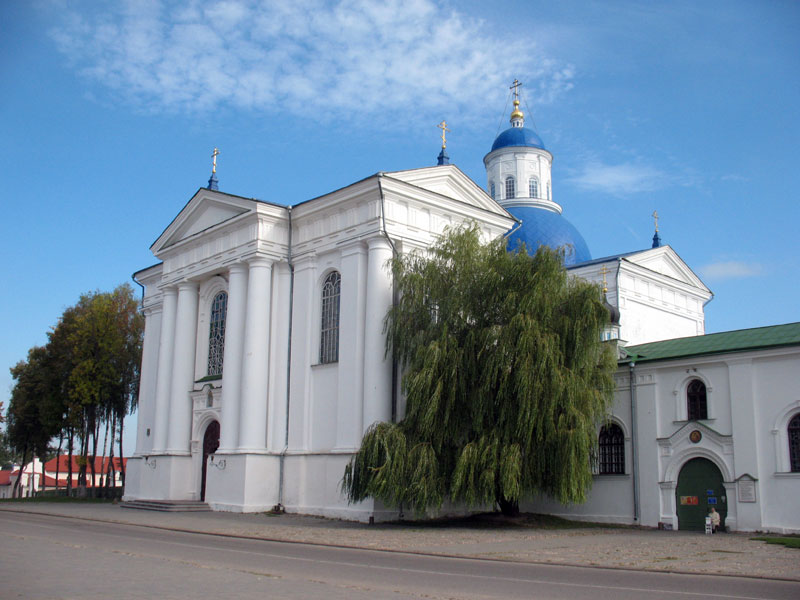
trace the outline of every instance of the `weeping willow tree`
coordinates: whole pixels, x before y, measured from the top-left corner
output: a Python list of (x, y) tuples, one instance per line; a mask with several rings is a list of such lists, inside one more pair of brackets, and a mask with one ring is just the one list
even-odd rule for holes
[(476, 226), (449, 231), (427, 252), (395, 257), (391, 266), (399, 299), (386, 317), (387, 352), (393, 351), (403, 368), (402, 388), (406, 398), (406, 416), (397, 423), (375, 423), (364, 435), (360, 449), (346, 468), (342, 486), (351, 503), (374, 497), (389, 506), (411, 507), (418, 515), (448, 499), (471, 506), (496, 505), (506, 514), (516, 514), (521, 498), (543, 492), (563, 503), (584, 502), (591, 483), (591, 463), (597, 441), (597, 424), (606, 414), (613, 387), (612, 374), (616, 365), (613, 350), (601, 341), (601, 332), (609, 318), (599, 287), (566, 274), (561, 253), (543, 247), (532, 257), (523, 248), (507, 253), (504, 239), (482, 245)]

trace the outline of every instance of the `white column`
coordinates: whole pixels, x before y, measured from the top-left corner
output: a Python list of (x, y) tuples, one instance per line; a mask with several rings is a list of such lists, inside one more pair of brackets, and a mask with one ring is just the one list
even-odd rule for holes
[(391, 356), (385, 357), (385, 337), (383, 333), (383, 321), (392, 302), (392, 289), (391, 276), (387, 262), (392, 256), (391, 247), (384, 237), (368, 239), (369, 252), (368, 257), (364, 357), (364, 403), (363, 420), (364, 430), (377, 421), (389, 421), (391, 417)]
[(268, 448), (272, 451), (281, 451), (286, 441), (287, 394), (288, 376), (289, 325), (291, 272), (287, 262), (278, 262), (273, 266), (272, 309), (270, 336), (270, 360), (268, 416)]
[(198, 284), (193, 282), (181, 282), (178, 287), (177, 313), (175, 328), (174, 357), (172, 371), (167, 452), (171, 454), (189, 454), (190, 448), (192, 407), (189, 392), (193, 389), (196, 345), (196, 334), (198, 310)]
[(137, 417), (138, 423), (137, 430), (136, 455), (151, 453), (153, 445), (154, 419), (155, 412), (158, 354), (158, 348), (162, 318), (162, 305), (152, 308), (145, 308), (143, 312), (145, 319), (138, 400)]
[(243, 354), (247, 292), (247, 266), (243, 264), (234, 264), (229, 269), (228, 296), (224, 345), (221, 414), (220, 451), (231, 450), (238, 446), (241, 396)]
[(249, 263), (249, 276), (247, 300), (246, 319), (247, 324), (244, 340), (244, 352), (241, 418), (239, 445), (241, 450), (264, 450), (266, 446), (267, 412), (269, 369), (269, 349), (271, 285), (272, 263), (264, 258), (254, 258)]
[(339, 340), (339, 370), (336, 433), (336, 449), (351, 449), (359, 446), (362, 437), (364, 368), (364, 337), (365, 295), (367, 272), (367, 250), (361, 241), (342, 249), (341, 268), (342, 281), (340, 301)]
[(168, 432), (170, 395), (172, 380), (172, 367), (174, 351), (176, 310), (177, 306), (177, 290), (173, 288), (165, 288), (162, 292), (162, 312), (157, 372), (155, 411), (153, 426), (154, 431), (153, 452), (163, 452), (167, 445), (167, 436)]

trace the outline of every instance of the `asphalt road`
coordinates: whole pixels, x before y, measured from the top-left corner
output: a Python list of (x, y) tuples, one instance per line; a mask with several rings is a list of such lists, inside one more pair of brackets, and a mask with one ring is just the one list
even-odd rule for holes
[(161, 600), (195, 598), (373, 599), (377, 598), (474, 599), (494, 598), (591, 599), (605, 598), (692, 599), (793, 599), (800, 598), (800, 583), (735, 577), (705, 576), (514, 563), (498, 561), (422, 556), (414, 554), (243, 539), (41, 515), (0, 512), (0, 598), (51, 599), (57, 598), (94, 599), (157, 598)]

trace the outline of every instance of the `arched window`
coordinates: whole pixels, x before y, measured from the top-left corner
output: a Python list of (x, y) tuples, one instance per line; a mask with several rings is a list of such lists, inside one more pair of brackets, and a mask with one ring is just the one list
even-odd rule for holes
[(538, 180), (535, 178), (531, 178), (529, 181), (529, 198), (539, 198), (539, 191)]
[(506, 199), (511, 199), (515, 198), (515, 181), (513, 177), (508, 177), (505, 181), (505, 195)]
[(214, 298), (211, 305), (209, 335), (208, 368), (208, 375), (222, 375), (223, 369), (223, 360), (227, 305), (228, 294), (224, 291), (217, 294)]
[(339, 273), (335, 271), (326, 276), (322, 290), (321, 330), (320, 343), (320, 364), (338, 362), (339, 337), (340, 297), (341, 277)]
[(624, 435), (620, 426), (614, 423), (610, 423), (602, 427), (599, 436), (599, 474), (603, 475), (608, 474), (625, 474), (625, 448)]
[(800, 412), (791, 419), (788, 425), (789, 450), (790, 456), (790, 468), (792, 472), (800, 472)]
[(490, 184), (490, 194), (492, 198), (496, 200), (497, 199), (496, 194), (496, 188), (495, 183), (493, 180)]
[(708, 419), (706, 386), (700, 379), (693, 379), (690, 383), (687, 389), (687, 414), (688, 420), (699, 420)]

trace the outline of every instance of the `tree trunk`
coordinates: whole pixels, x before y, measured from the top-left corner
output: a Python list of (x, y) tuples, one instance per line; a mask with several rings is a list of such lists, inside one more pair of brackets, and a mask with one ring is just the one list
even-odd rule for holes
[(518, 501), (509, 501), (503, 497), (499, 497), (497, 501), (502, 514), (507, 517), (514, 517), (519, 515), (519, 505)]
[(93, 420), (92, 437), (92, 458), (91, 462), (92, 484), (92, 497), (96, 497), (96, 465), (97, 449), (99, 433), (99, 423), (95, 415)]
[(106, 490), (114, 487), (115, 479), (114, 454), (114, 440), (116, 436), (116, 416), (112, 413), (110, 418), (111, 442), (109, 446), (108, 459), (108, 465), (106, 469), (106, 475), (105, 486)]
[(56, 473), (55, 482), (56, 492), (56, 496), (58, 496), (59, 481), (60, 469), (60, 459), (63, 443), (63, 428), (59, 434), (59, 444), (56, 456)]
[[(107, 418), (105, 421), (105, 426), (104, 439), (102, 448), (101, 459), (101, 478), (102, 488), (107, 488), (107, 476), (108, 466), (105, 461), (106, 461), (108, 441), (108, 437), (110, 422)], [(105, 475), (105, 481), (102, 480)], [(112, 447), (113, 445), (113, 438), (112, 440)]]
[(126, 474), (125, 469), (123, 449), (124, 416), (124, 413), (120, 415), (119, 422), (119, 448), (120, 466), (121, 484), (124, 488)]
[(19, 470), (19, 474), (15, 482), (14, 487), (12, 491), (12, 497), (22, 497), (19, 495), (21, 492), (21, 483), (22, 477), (24, 473), (24, 469), (26, 464), (27, 454), (27, 447), (24, 447), (22, 455), (22, 463)]
[(71, 425), (68, 430), (68, 469), (67, 496), (70, 497), (72, 496), (73, 480), (73, 455), (74, 433), (74, 429)]

